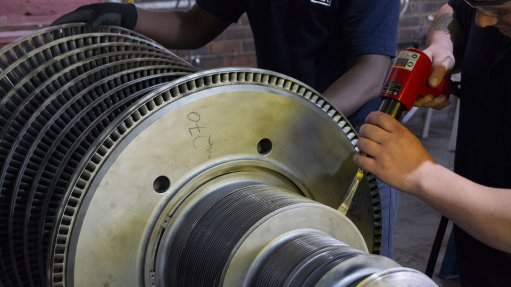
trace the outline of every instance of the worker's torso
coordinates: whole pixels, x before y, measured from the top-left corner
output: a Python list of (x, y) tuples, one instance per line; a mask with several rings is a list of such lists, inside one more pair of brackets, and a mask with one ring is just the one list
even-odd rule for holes
[(463, 61), (462, 78), (460, 116), (455, 168), (460, 174), (480, 184), (496, 187), (511, 188), (511, 154), (507, 151), (511, 145), (511, 136), (509, 132), (511, 128), (511, 40), (503, 35), (494, 27), (483, 29), (476, 26), (471, 16), (464, 25), (469, 30), (467, 34), (467, 43)]
[[(451, 4), (456, 8), (457, 17), (466, 32), (467, 42), (461, 77), (463, 82), (460, 94), (460, 106), (459, 125), (455, 161), (455, 171), (461, 175), (481, 184), (493, 187), (511, 188), (511, 154), (508, 150), (511, 145), (511, 136), (509, 132), (511, 128), (511, 42), (495, 28), (482, 29), (475, 26), (474, 19), (474, 11), (461, 1), (451, 0)], [(494, 249), (478, 241), (456, 226), (454, 234), (462, 286), (509, 286), (508, 277), (511, 270), (511, 255)]]
[(336, 0), (331, 2), (329, 6), (306, 0), (245, 0), (246, 10), (254, 36), (259, 67), (283, 73), (307, 83), (319, 91), (323, 91), (334, 81), (347, 70), (347, 59), (349, 55), (346, 49), (351, 46), (343, 41), (348, 35), (344, 32), (345, 24), (345, 13)]

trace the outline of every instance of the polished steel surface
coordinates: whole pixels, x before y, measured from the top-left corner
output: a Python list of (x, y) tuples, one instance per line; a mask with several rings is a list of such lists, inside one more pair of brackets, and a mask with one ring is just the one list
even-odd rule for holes
[(406, 287), (410, 286), (417, 287), (421, 287), (438, 286), (429, 277), (422, 273), (416, 270), (410, 268), (400, 267), (395, 267), (372, 274), (355, 286), (358, 287), (381, 287), (385, 286), (402, 287)]
[[(332, 268), (317, 282), (316, 286), (321, 287), (336, 287), (355, 286), (366, 277), (379, 272), (400, 266), (390, 258), (368, 254), (362, 254), (358, 256), (352, 256), (340, 262)], [(390, 287), (394, 285), (387, 285)]]

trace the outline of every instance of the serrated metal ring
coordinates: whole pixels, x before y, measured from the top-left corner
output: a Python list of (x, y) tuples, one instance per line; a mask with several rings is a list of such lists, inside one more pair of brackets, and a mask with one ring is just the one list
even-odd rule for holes
[[(221, 265), (240, 258), (242, 253), (256, 246), (250, 243), (261, 230), (287, 218), (288, 228), (297, 228), (290, 223), (303, 214), (328, 209), (321, 217), (343, 217), (357, 236), (346, 238), (348, 242), (378, 254), (381, 234), (381, 216), (378, 192), (374, 177), (369, 175), (361, 185), (362, 192), (357, 193), (347, 219), (330, 207), (336, 208), (356, 171), (351, 155), (356, 149), (357, 135), (347, 120), (313, 89), (289, 77), (266, 70), (247, 68), (225, 68), (198, 72), (195, 68), (150, 39), (123, 28), (104, 26), (98, 32), (88, 33), (82, 24), (68, 24), (44, 29), (0, 48), (0, 286), (59, 286), (121, 284), (152, 285), (154, 272), (161, 274), (170, 258), (160, 251), (170, 247), (173, 236), (205, 251), (200, 254), (193, 248), (178, 249), (186, 260), (176, 263), (183, 272), (203, 254), (208, 254), (207, 278), (225, 279)], [(204, 207), (205, 218), (195, 218), (196, 229), (183, 218), (176, 217), (189, 200), (205, 195), (220, 196), (226, 187), (233, 191), (215, 206)], [(225, 250), (215, 248), (222, 242), (203, 242), (199, 230), (216, 225), (233, 240)], [(308, 274), (330, 268), (324, 256), (333, 245), (311, 255), (301, 268)], [(252, 201), (262, 195), (269, 195), (271, 204), (261, 205), (263, 201)], [(324, 231), (333, 229), (325, 222), (311, 224)], [(217, 217), (224, 217), (233, 226), (220, 226)], [(101, 265), (105, 260), (131, 263)], [(257, 223), (244, 219), (258, 214)], [(289, 192), (308, 198), (286, 197)], [(167, 282), (163, 275), (159, 283)], [(303, 277), (293, 273), (296, 280)]]
[[(341, 115), (337, 113), (318, 95), (308, 87), (280, 74), (257, 69), (245, 69), (227, 68), (201, 72), (184, 77), (157, 90), (152, 93), (139, 103), (139, 108), (131, 113), (123, 116), (124, 120), (112, 132), (107, 141), (98, 146), (94, 155), (86, 156), (92, 160), (81, 164), (79, 170), (83, 170), (81, 175), (72, 183), (73, 187), (66, 194), (65, 202), (69, 202), (63, 210), (67, 213), (59, 215), (60, 221), (57, 229), (52, 233), (60, 235), (52, 249), (54, 253), (54, 280), (59, 280), (53, 283), (60, 284), (64, 280), (68, 265), (81, 270), (81, 275), (90, 274), (82, 264), (95, 268), (85, 261), (75, 262), (66, 262), (66, 258), (72, 260), (81, 256), (83, 242), (77, 237), (72, 238), (70, 231), (79, 228), (73, 232), (75, 236), (82, 234), (98, 234), (96, 230), (92, 232), (89, 228), (98, 228), (102, 230), (112, 230), (108, 227), (108, 222), (104, 221), (105, 226), (90, 226), (88, 222), (97, 222), (97, 220), (88, 220), (87, 215), (100, 214), (105, 211), (91, 210), (100, 207), (90, 201), (97, 202), (98, 199), (105, 204), (116, 197), (116, 205), (124, 205), (111, 189), (107, 195), (100, 192), (103, 180), (109, 182), (109, 176), (105, 174), (106, 170), (102, 170), (102, 166), (110, 166), (114, 161), (117, 165), (126, 166), (119, 157), (119, 151), (127, 148), (134, 137), (140, 138), (139, 132), (150, 133), (149, 127), (155, 128), (166, 123), (161, 119), (168, 117), (174, 128), (179, 128), (184, 122), (174, 117), (182, 113), (178, 111), (189, 103), (201, 102), (200, 105), (215, 110), (215, 114), (221, 114), (223, 119), (232, 123), (234, 119), (227, 116), (229, 112), (239, 112), (240, 107), (245, 118), (263, 115), (260, 111), (275, 109), (282, 111), (281, 116), (286, 116), (285, 109), (277, 108), (284, 103), (278, 103), (282, 99), (286, 99), (285, 103), (289, 110), (292, 105), (299, 107), (303, 105), (309, 106), (312, 102), (315, 107), (311, 112), (326, 122), (327, 129), (317, 127), (315, 132), (330, 138), (336, 133), (339, 137), (339, 141), (343, 141), (347, 148), (354, 152), (354, 141), (356, 137), (349, 124)], [(309, 186), (302, 191), (316, 200), (332, 206), (338, 205), (342, 196), (338, 196), (338, 191), (348, 189), (340, 185), (333, 190), (326, 192), (330, 188)], [(365, 234), (366, 241), (371, 247), (375, 241), (373, 237), (376, 226), (373, 225), (374, 208), (370, 193), (359, 193), (363, 198), (358, 198), (360, 214), (370, 214), (370, 232)], [(341, 162), (350, 166), (354, 173), (356, 169), (350, 160), (340, 160), (333, 150), (321, 161), (322, 168), (313, 167), (313, 161), (309, 161), (310, 171), (324, 169), (327, 162), (338, 164)], [(155, 142), (149, 151), (158, 151), (162, 152), (158, 160), (164, 160), (163, 154), (172, 151), (176, 152), (177, 147), (184, 145), (180, 141), (182, 136), (173, 135), (173, 141), (167, 144), (176, 144), (176, 148), (166, 147), (165, 151), (155, 147)], [(278, 97), (277, 102), (270, 101), (269, 106), (253, 108), (259, 112), (254, 115), (245, 108), (254, 105), (260, 105), (259, 100), (264, 101), (262, 97), (274, 97)], [(151, 206), (155, 202), (143, 204), (148, 210), (137, 209), (137, 217), (143, 222), (143, 218), (155, 212)], [(133, 270), (128, 272), (118, 270), (124, 279), (115, 277), (115, 280), (142, 280), (130, 276), (137, 273)], [(349, 182), (341, 178), (349, 179), (354, 174), (346, 174), (338, 168), (333, 167), (329, 170), (337, 170), (336, 180)], [(216, 162), (206, 148), (195, 156), (205, 155), (203, 160)], [(128, 253), (140, 251), (118, 247), (118, 251), (122, 250), (122, 256), (132, 257)], [(187, 180), (177, 175), (173, 176), (167, 175), (171, 182), (178, 182)], [(317, 153), (318, 159), (320, 153), (308, 138), (307, 145)], [(155, 157), (151, 155), (142, 156), (143, 152), (139, 150), (135, 153), (129, 153), (130, 156)], [(130, 233), (140, 229), (131, 222), (130, 227)], [(143, 240), (146, 235), (132, 237), (134, 241)], [(138, 201), (145, 201), (150, 199), (138, 194)], [(313, 132), (314, 128), (308, 126), (309, 119), (302, 128), (306, 128)], [(172, 153), (173, 163), (180, 157), (176, 154)], [(192, 167), (199, 163), (187, 163), (182, 166)], [(83, 201), (89, 209), (79, 209)], [(167, 138), (160, 130), (157, 137)], [(121, 235), (108, 235), (117, 238), (127, 238)], [(235, 95), (246, 95), (236, 101)], [(271, 155), (278, 156), (278, 151), (272, 151)], [(85, 218), (79, 221), (76, 226), (75, 218)], [(130, 162), (138, 162), (142, 159), (131, 159)], [(117, 150), (115, 159), (110, 155)], [(92, 179), (98, 177), (102, 179), (98, 182)], [(135, 244), (134, 246), (146, 245), (140, 242)], [(124, 196), (123, 199), (130, 201), (129, 196)], [(257, 150), (254, 145), (253, 153), (257, 154)], [(78, 253), (72, 254), (67, 253), (74, 250)], [(225, 111), (225, 105), (232, 107)], [(120, 256), (112, 254), (112, 259)], [(355, 222), (363, 227), (364, 223)], [(248, 100), (257, 100), (253, 104)], [(99, 249), (104, 255), (105, 249)], [(321, 139), (322, 145), (327, 141)], [(239, 157), (233, 153), (233, 158)], [(240, 119), (238, 113), (235, 118)], [(201, 144), (208, 143), (202, 140)], [(114, 186), (122, 183), (118, 182)], [(261, 120), (252, 120), (256, 122)]]

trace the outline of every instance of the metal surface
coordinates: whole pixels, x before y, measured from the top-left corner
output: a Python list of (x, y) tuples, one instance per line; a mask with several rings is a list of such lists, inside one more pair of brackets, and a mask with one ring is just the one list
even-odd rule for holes
[(97, 34), (77, 34), (81, 27), (75, 24), (45, 29), (36, 34), (14, 42), (0, 50), (3, 67), (0, 82), (5, 83), (8, 77), (12, 85), (2, 85), (0, 96), (0, 119), (1, 123), (0, 144), (1, 167), (0, 182), (0, 235), (1, 239), (0, 282), (6, 286), (39, 286), (46, 282), (48, 250), (49, 239), (65, 185), (75, 170), (76, 164), (92, 143), (118, 114), (127, 109), (139, 98), (162, 83), (178, 78), (196, 70), (159, 45), (130, 31), (116, 28), (101, 27), (102, 31), (108, 32), (108, 37)]
[[(369, 175), (363, 181), (346, 216), (335, 210), (357, 170), (350, 157), (355, 152), (356, 134), (344, 117), (333, 109), (316, 91), (289, 77), (261, 69), (227, 68), (198, 72), (195, 68), (154, 42), (131, 31), (112, 27), (102, 27), (99, 33), (84, 33), (80, 23), (47, 28), (4, 47), (0, 54), (0, 286), (137, 286), (212, 285), (237, 286), (249, 280), (269, 279), (268, 267), (282, 262), (289, 267), (271, 280), (278, 282), (316, 281), (340, 262), (328, 258), (364, 257), (379, 252), (381, 225), (379, 200), (374, 177)], [(372, 264), (387, 268), (377, 259), (353, 271), (360, 272)], [(275, 257), (272, 251), (281, 246), (289, 256)], [(312, 251), (303, 242), (320, 244)]]
[[(298, 229), (283, 235), (283, 238), (278, 238), (266, 246), (260, 253), (250, 268), (243, 286), (296, 286), (300, 285), (307, 286), (314, 286), (323, 275), (328, 272), (336, 265), (351, 258), (363, 255), (365, 252), (354, 248), (339, 240), (330, 236), (331, 232), (320, 232), (316, 229)], [(338, 220), (335, 222), (343, 222)]]
[[(356, 228), (350, 220), (331, 209), (321, 208), (317, 206), (302, 205), (279, 213), (266, 219), (263, 223), (256, 225), (246, 236), (233, 255), (226, 270), (223, 281), (226, 286), (240, 286), (248, 284), (256, 271), (260, 269), (264, 259), (275, 251), (282, 241), (288, 240), (292, 236), (303, 233), (318, 233), (322, 231), (339, 240), (343, 240), (343, 242), (337, 241), (327, 247), (336, 250), (348, 243), (361, 252), (366, 251), (366, 247), (360, 239), (361, 236)], [(298, 274), (287, 274), (294, 277), (304, 276), (317, 269), (315, 265), (308, 262), (301, 267), (296, 268)], [(327, 252), (321, 254), (317, 254), (318, 258), (313, 259), (320, 261), (322, 256), (326, 256), (328, 260), (331, 253)], [(320, 218), (325, 220), (316, 220)], [(284, 258), (285, 261), (289, 256)]]
[(410, 268), (400, 267), (393, 268), (378, 272), (371, 275), (355, 286), (358, 287), (380, 287), (384, 286), (403, 287), (425, 287), (438, 286), (429, 277), (422, 273), (416, 270)]
[[(321, 287), (340, 287), (355, 286), (365, 278), (379, 272), (394, 268), (399, 267), (397, 263), (386, 257), (372, 255), (370, 254), (362, 254), (358, 256), (353, 256), (342, 261), (331, 269), (317, 282), (316, 286)], [(395, 287), (392, 285), (386, 285), (389, 286)]]
[[(228, 172), (223, 169), (230, 165), (229, 173), (241, 168), (255, 168), (262, 167), (285, 178), (299, 188), (300, 193), (332, 207), (340, 204), (339, 190), (346, 190), (355, 169), (347, 149), (354, 150), (352, 140), (347, 138), (340, 126), (349, 127), (345, 121), (337, 123), (317, 105), (310, 106), (310, 99), (321, 99), (289, 79), (277, 74), (255, 69), (237, 69), (231, 68), (201, 72), (178, 80), (154, 92), (153, 98), (166, 97), (166, 101), (154, 107), (150, 115), (146, 110), (144, 120), (125, 117), (131, 122), (138, 122), (139, 126), (133, 125), (128, 138), (122, 141), (123, 135), (115, 134), (119, 142), (109, 144), (116, 152), (115, 157), (109, 157), (104, 170), (87, 170), (87, 178), (97, 174), (100, 181), (92, 182), (90, 188), (73, 190), (72, 194), (78, 196), (87, 193), (88, 210), (80, 209), (84, 213), (79, 232), (75, 229), (77, 257), (84, 258), (80, 254), (86, 251), (91, 261), (87, 264), (83, 259), (73, 264), (85, 264), (94, 268), (96, 274), (103, 271), (107, 274), (116, 273), (115, 280), (142, 280), (131, 276), (139, 274), (129, 266), (111, 266), (128, 269), (109, 272), (107, 266), (91, 265), (107, 252), (111, 258), (128, 257), (135, 259), (140, 252), (136, 247), (147, 245), (141, 243), (147, 223), (155, 214), (154, 208), (174, 200), (187, 190), (184, 186), (190, 181), (198, 183)], [(155, 193), (148, 190), (155, 178), (163, 174), (173, 183), (167, 193)], [(96, 248), (97, 252), (92, 252), (85, 234), (94, 234), (95, 238), (108, 238), (107, 242), (119, 248)], [(367, 198), (359, 199), (359, 212), (373, 214), (373, 209), (370, 193), (360, 193)], [(126, 225), (127, 229), (113, 228), (119, 218), (133, 218), (133, 204), (144, 203), (136, 209), (136, 220)], [(100, 224), (97, 217), (109, 211), (112, 205), (125, 207), (114, 210), (118, 214), (111, 221), (103, 216)], [(271, 151), (261, 153), (257, 146), (266, 139), (272, 143)], [(366, 229), (372, 228), (372, 221), (366, 221)], [(85, 266), (75, 266), (75, 270), (85, 270)], [(309, 134), (308, 138), (296, 136), (303, 133)], [(153, 235), (151, 240), (159, 240), (159, 236)], [(66, 250), (67, 244), (56, 250)], [(104, 165), (97, 162), (93, 166), (98, 167)], [(140, 236), (129, 236), (125, 233), (136, 234)], [(74, 226), (62, 226), (70, 230)], [(111, 242), (116, 238), (123, 242)], [(57, 266), (61, 271), (66, 266)], [(83, 201), (77, 197), (74, 201)], [(153, 100), (148, 98), (148, 105)], [(165, 222), (165, 217), (158, 220)]]
[[(0, 49), (0, 67), (2, 70), (33, 50), (52, 42), (60, 39), (77, 35), (84, 34), (84, 24), (64, 24), (66, 25), (52, 26), (42, 29), (37, 32), (14, 41), (6, 45)], [(100, 26), (98, 33), (112, 33), (116, 35), (124, 35), (133, 36), (141, 40), (150, 42), (152, 46), (159, 47), (162, 51), (166, 51), (162, 46), (142, 35), (131, 30), (115, 26)], [(83, 46), (86, 42), (78, 46)]]
[[(45, 218), (50, 221), (55, 212), (50, 206), (58, 204), (59, 196), (59, 190), (56, 186), (56, 180), (62, 184), (68, 175), (62, 174), (62, 170), (66, 170), (66, 163), (73, 158), (63, 153), (59, 145), (52, 145), (48, 148), (44, 143), (44, 137), (40, 137), (43, 139), (34, 141), (40, 143), (38, 148), (49, 153), (42, 157), (40, 152), (32, 153), (31, 159), (36, 159), (40, 158), (48, 160), (38, 171), (36, 177), (34, 171), (29, 169), (24, 165), (18, 174), (24, 177), (19, 177), (15, 185), (20, 187), (16, 191), (16, 195), (11, 198), (16, 199), (16, 203), (12, 203), (15, 209), (11, 209), (10, 226), (9, 230), (14, 229), (14, 237), (9, 238), (15, 242), (20, 235), (16, 235), (16, 230), (23, 226), (19, 224), (24, 210), (26, 213), (25, 222), (29, 222), (35, 224), (39, 221), (39, 226), (38, 230), (42, 230), (44, 222), (40, 219)], [(31, 234), (27, 232), (23, 233), (24, 242), (31, 243), (37, 242), (41, 239), (40, 234), (46, 234), (41, 231)], [(89, 130), (79, 123), (78, 128), (72, 128), (70, 132), (66, 132), (68, 137), (76, 133), (77, 129), (86, 132)], [(76, 149), (81, 146), (73, 143), (69, 149), (75, 154), (79, 155), (81, 151)], [(34, 180), (38, 184), (28, 188), (22, 183), (26, 182), (30, 183)], [(93, 122), (90, 122), (92, 128), (98, 127)], [(33, 168), (35, 163), (31, 163), (28, 167)], [(28, 200), (27, 205), (22, 204), (24, 200)], [(26, 258), (38, 258), (33, 255)], [(47, 137), (52, 135), (51, 129)], [(56, 177), (51, 175), (57, 171)], [(23, 209), (24, 206), (29, 206), (26, 210)], [(43, 246), (37, 246), (44, 249), (46, 244)], [(30, 228), (27, 225), (23, 228)], [(65, 141), (64, 144), (70, 144)], [(44, 229), (49, 228), (46, 225)], [(76, 143), (80, 144), (80, 140)], [(29, 189), (31, 193), (27, 193)], [(40, 201), (44, 198), (44, 202)], [(38, 217), (43, 214), (43, 217)], [(43, 237), (42, 239), (48, 239)]]

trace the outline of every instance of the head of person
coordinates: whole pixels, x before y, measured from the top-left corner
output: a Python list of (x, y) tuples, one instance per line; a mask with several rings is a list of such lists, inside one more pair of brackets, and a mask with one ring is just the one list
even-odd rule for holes
[(476, 20), (476, 24), (481, 27), (487, 27), (494, 26), (504, 35), (511, 38), (511, 0), (464, 0), (472, 7), (477, 9)]

